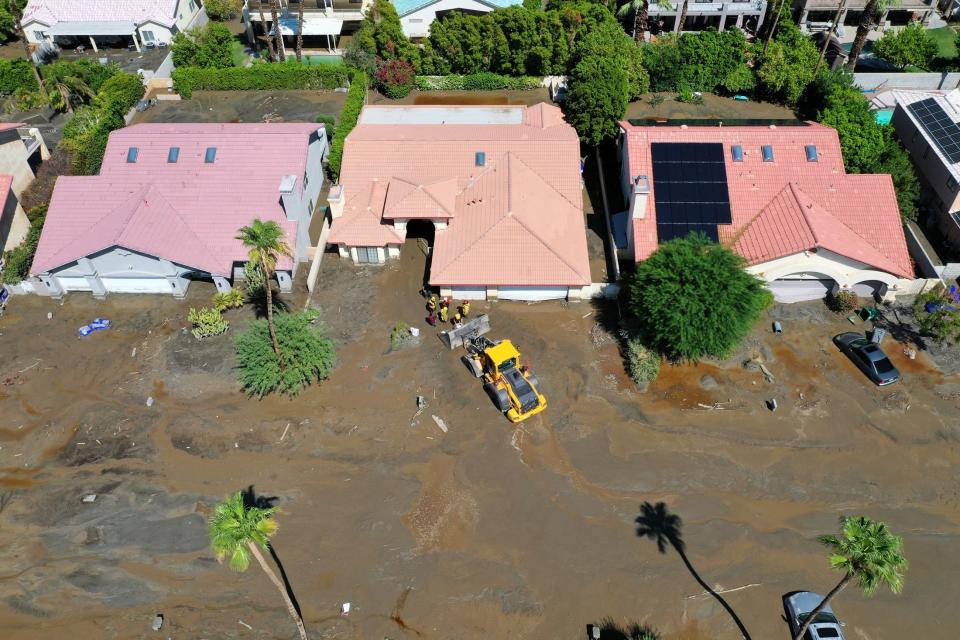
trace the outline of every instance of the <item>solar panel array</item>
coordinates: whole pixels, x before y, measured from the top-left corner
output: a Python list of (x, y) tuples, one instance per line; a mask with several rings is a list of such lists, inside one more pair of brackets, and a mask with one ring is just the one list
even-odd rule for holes
[(928, 98), (921, 101), (908, 105), (908, 109), (912, 112), (928, 135), (937, 145), (951, 163), (960, 162), (960, 126), (952, 120), (934, 98)]
[(651, 147), (658, 239), (660, 243), (696, 232), (701, 232), (715, 242), (719, 240), (717, 225), (732, 223), (725, 164), (723, 143), (652, 143)]

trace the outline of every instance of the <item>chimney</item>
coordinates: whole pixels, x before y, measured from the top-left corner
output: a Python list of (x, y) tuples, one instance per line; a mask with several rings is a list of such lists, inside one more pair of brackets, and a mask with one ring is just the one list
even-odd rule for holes
[(344, 185), (340, 184), (335, 184), (330, 187), (328, 197), (328, 201), (330, 208), (332, 218), (335, 219), (341, 216), (344, 212), (345, 200), (345, 192)]
[(280, 199), (288, 220), (295, 220), (299, 219), (299, 199), (296, 193), (296, 187), (297, 177), (292, 175), (286, 175), (281, 178), (279, 187)]
[(648, 198), (650, 191), (650, 184), (648, 176), (644, 175), (634, 176), (632, 183), (632, 190), (630, 198), (630, 209), (631, 219), (643, 219), (645, 216)]

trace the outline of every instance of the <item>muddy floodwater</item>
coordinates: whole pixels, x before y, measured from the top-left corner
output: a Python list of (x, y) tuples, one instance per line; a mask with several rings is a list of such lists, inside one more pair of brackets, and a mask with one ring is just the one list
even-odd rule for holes
[[(206, 521), (216, 500), (248, 486), (281, 508), (274, 548), (298, 600), (310, 638), (488, 638), (578, 639), (600, 619), (649, 625), (668, 639), (721, 640), (741, 637), (727, 613), (696, 582), (675, 551), (636, 536), (634, 522), (643, 501), (662, 502), (681, 519), (686, 557), (703, 580), (727, 599), (755, 640), (787, 639), (780, 596), (795, 589), (828, 590), (838, 580), (815, 536), (834, 531), (840, 514), (864, 514), (884, 520), (903, 538), (910, 565), (902, 595), (863, 596), (852, 586), (834, 603), (849, 640), (955, 639), (960, 542), (960, 378), (940, 372), (923, 351), (912, 361), (890, 337), (884, 346), (904, 375), (903, 384), (877, 390), (831, 346), (829, 337), (852, 326), (815, 304), (775, 308), (735, 357), (723, 362), (669, 368), (643, 393), (625, 377), (616, 345), (604, 327), (615, 310), (586, 303), (474, 303), (471, 313), (489, 312), (495, 337), (512, 338), (541, 380), (549, 410), (515, 428), (498, 415), (476, 381), (422, 320), (423, 255), (410, 243), (398, 261), (380, 269), (359, 269), (326, 255), (314, 301), (338, 347), (339, 365), (330, 380), (293, 398), (247, 399), (236, 389), (232, 339), (253, 317), (249, 308), (226, 313), (231, 329), (222, 337), (198, 342), (184, 330), (188, 308), (206, 304), (213, 287), (195, 282), (186, 302), (159, 296), (114, 296), (102, 302), (74, 293), (62, 303), (35, 297), (15, 299), (0, 321), (0, 633), (4, 639), (203, 638), (292, 638), (296, 632), (275, 589), (255, 565), (241, 575), (217, 563), (207, 544)], [(388, 333), (398, 320), (422, 328), (420, 341), (391, 352)], [(77, 328), (97, 316), (112, 318), (115, 328), (78, 339)], [(774, 379), (742, 362), (760, 358)], [(149, 630), (156, 613), (165, 615), (161, 633)], [(302, 291), (287, 300), (295, 309), (305, 303)], [(772, 318), (782, 321), (782, 336), (768, 330)], [(776, 413), (763, 407), (770, 397), (779, 400)], [(351, 602), (350, 616), (338, 615), (343, 602)]]

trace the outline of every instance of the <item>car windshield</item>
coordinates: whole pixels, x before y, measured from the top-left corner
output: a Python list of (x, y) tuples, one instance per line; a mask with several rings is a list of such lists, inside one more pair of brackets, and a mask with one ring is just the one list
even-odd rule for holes
[(509, 370), (516, 367), (516, 358), (510, 358), (500, 363), (499, 370), (502, 372)]
[(875, 366), (878, 374), (885, 374), (894, 371), (894, 367), (888, 358), (883, 358), (875, 361)]
[(819, 627), (816, 629), (816, 633), (819, 638), (839, 638), (840, 635), (837, 629), (833, 627)]
[[(821, 612), (812, 620), (812, 624), (836, 624), (837, 622), (835, 615), (825, 612)], [(809, 612), (807, 613), (800, 614), (799, 619), (804, 620), (809, 616)]]

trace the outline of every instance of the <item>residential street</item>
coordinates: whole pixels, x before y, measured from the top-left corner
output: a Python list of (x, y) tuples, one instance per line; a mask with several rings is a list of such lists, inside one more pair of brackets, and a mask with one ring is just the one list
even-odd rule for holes
[[(274, 547), (299, 602), (310, 638), (584, 638), (586, 625), (611, 616), (617, 623), (644, 622), (670, 639), (734, 639), (740, 636), (727, 613), (698, 586), (675, 551), (634, 535), (641, 502), (662, 502), (683, 520), (681, 532), (691, 566), (729, 601), (755, 640), (788, 638), (780, 596), (800, 588), (826, 593), (838, 580), (815, 536), (836, 531), (839, 515), (870, 515), (903, 536), (910, 565), (900, 597), (882, 590), (870, 600), (851, 587), (833, 603), (850, 639), (951, 638), (960, 533), (960, 376), (942, 374), (922, 352), (910, 361), (889, 336), (883, 346), (905, 378), (893, 388), (875, 389), (830, 342), (833, 334), (858, 329), (817, 302), (774, 307), (737, 354), (724, 362), (665, 368), (645, 394), (627, 378), (609, 327), (616, 310), (584, 303), (475, 303), (473, 313), (490, 313), (493, 338), (511, 338), (540, 378), (549, 407), (517, 428), (498, 415), (480, 386), (422, 320), (423, 255), (411, 241), (388, 266), (362, 269), (327, 254), (313, 301), (337, 346), (339, 365), (331, 378), (294, 398), (243, 399), (235, 381), (233, 339), (253, 316), (250, 307), (227, 312), (228, 334), (198, 342), (185, 330), (188, 309), (206, 304), (214, 287), (194, 282), (185, 302), (161, 296), (112, 295), (102, 303), (85, 294), (68, 294), (63, 304), (37, 296), (18, 296), (0, 320), (0, 549), (0, 624), (4, 638), (290, 638), (296, 632), (275, 590), (256, 565), (243, 575), (217, 564), (209, 547), (205, 522), (215, 501), (248, 486), (280, 507)], [(419, 342), (390, 353), (389, 330), (400, 320), (422, 329)], [(112, 319), (114, 328), (78, 339), (77, 328), (98, 316)], [(775, 379), (772, 383), (745, 362), (758, 355)], [(160, 635), (149, 630), (156, 613), (166, 616)], [(306, 292), (283, 298), (298, 310)], [(783, 323), (782, 336), (769, 331), (772, 319)], [(428, 405), (417, 415), (418, 394)], [(776, 397), (776, 413), (763, 403)]]

